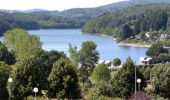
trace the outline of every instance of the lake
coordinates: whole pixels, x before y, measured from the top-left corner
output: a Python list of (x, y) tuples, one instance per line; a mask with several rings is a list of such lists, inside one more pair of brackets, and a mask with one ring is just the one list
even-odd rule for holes
[(122, 62), (125, 62), (127, 58), (127, 57), (131, 57), (136, 63), (139, 63), (139, 58), (143, 56), (145, 56), (145, 51), (146, 53), (147, 48), (141, 47), (123, 46), (117, 45), (115, 41), (110, 37), (102, 36), (97, 35), (83, 34), (80, 29), (43, 29), (39, 30), (32, 30), (28, 33), (39, 36), (42, 43), (42, 48), (49, 51), (49, 50), (53, 50), (64, 51), (68, 56), (69, 54), (68, 50), (69, 48), (69, 43), (78, 47), (79, 48), (84, 41), (92, 41), (96, 43), (97, 45), (97, 51), (99, 51), (100, 55), (100, 60), (112, 60), (117, 57), (121, 59)]

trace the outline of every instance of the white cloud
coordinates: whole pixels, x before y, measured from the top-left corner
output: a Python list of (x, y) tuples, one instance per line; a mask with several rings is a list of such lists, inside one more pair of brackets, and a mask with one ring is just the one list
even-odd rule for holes
[(17, 10), (26, 10), (36, 8), (38, 8), (52, 10), (61, 10), (73, 8), (79, 8), (94, 7), (108, 4), (121, 1), (126, 1), (124, 0), (87, 0), (89, 1), (85, 0), (4, 0), (0, 1), (0, 9), (4, 9)]

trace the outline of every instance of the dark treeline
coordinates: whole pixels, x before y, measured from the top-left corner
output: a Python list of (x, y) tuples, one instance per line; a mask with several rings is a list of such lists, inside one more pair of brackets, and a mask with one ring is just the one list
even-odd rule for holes
[(168, 4), (151, 4), (149, 5), (139, 5), (134, 7), (130, 7), (126, 9), (120, 10), (116, 12), (110, 13), (106, 13), (93, 20), (90, 21), (85, 24), (82, 30), (84, 32), (91, 33), (95, 33), (111, 35), (114, 37), (116, 37), (118, 41), (124, 40), (131, 37), (137, 36), (137, 35), (141, 37), (141, 39), (145, 40), (145, 33), (147, 32), (158, 31), (162, 30), (164, 34), (167, 34), (169, 30), (169, 17), (170, 5)]
[(45, 29), (52, 28), (80, 28), (82, 26), (82, 22), (79, 21), (73, 18), (66, 17), (54, 16), (40, 15), (30, 14), (18, 13), (14, 13), (0, 12), (0, 36), (2, 36), (2, 34), (6, 31), (10, 29), (17, 28), (22, 28), (27, 30), (31, 30), (43, 28)]

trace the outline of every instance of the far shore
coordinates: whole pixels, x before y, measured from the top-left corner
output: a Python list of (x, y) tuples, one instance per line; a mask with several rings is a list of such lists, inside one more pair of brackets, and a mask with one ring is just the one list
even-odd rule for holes
[[(132, 43), (120, 42), (121, 43), (116, 43), (116, 45), (123, 46), (129, 46), (140, 47), (149, 48), (151, 45), (144, 44), (140, 43)], [(114, 38), (111, 36), (103, 34), (99, 34), (100, 36), (111, 37), (115, 42), (116, 40), (116, 38)]]
[[(116, 45), (119, 45), (119, 46), (133, 46), (133, 47), (143, 47), (143, 48), (148, 48), (152, 46), (148, 44), (144, 44), (144, 43), (128, 43), (124, 41), (119, 43), (116, 43)], [(109, 37), (109, 38), (112, 38), (114, 41), (116, 41), (116, 38), (113, 37), (105, 34), (93, 34), (93, 35), (99, 35), (99, 36)], [(164, 47), (170, 49), (170, 47)], [(85, 34), (89, 34), (89, 33), (85, 33)], [(91, 33), (90, 34), (91, 34)]]
[(141, 47), (148, 48), (152, 45), (143, 44), (139, 43), (129, 43), (119, 42), (121, 43), (117, 43), (117, 45), (122, 46), (128, 46)]

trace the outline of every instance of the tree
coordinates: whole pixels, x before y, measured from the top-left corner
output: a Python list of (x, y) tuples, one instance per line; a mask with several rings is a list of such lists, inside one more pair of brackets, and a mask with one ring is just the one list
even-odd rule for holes
[(0, 43), (0, 61), (6, 62), (5, 63), (10, 65), (15, 63), (16, 61), (14, 54), (11, 53), (13, 52), (8, 51), (7, 47), (4, 45)]
[(141, 31), (141, 27), (139, 22), (136, 22), (134, 25), (134, 35), (136, 35), (140, 33)]
[[(114, 79), (112, 81), (113, 86), (115, 86), (112, 88), (116, 87), (115, 91), (116, 91), (114, 95), (122, 98), (126, 98), (132, 94), (130, 93), (134, 93), (135, 81), (135, 65), (131, 59), (132, 58), (128, 58), (127, 60), (120, 70), (118, 70), (117, 74), (116, 74)], [(141, 85), (141, 91), (146, 85), (145, 80), (142, 74), (140, 73), (138, 69), (137, 70), (137, 78), (140, 78), (142, 81), (140, 87)]]
[(122, 25), (120, 28), (120, 30), (118, 34), (119, 37), (117, 37), (121, 40), (128, 38), (129, 38), (129, 37), (134, 35), (132, 29), (128, 26), (130, 25), (124, 24), (126, 25)]
[(99, 54), (96, 50), (97, 46), (94, 42), (90, 41), (85, 41), (87, 42), (83, 42), (83, 45), (82, 43), (81, 48), (79, 52), (80, 56), (79, 57), (79, 62), (80, 62), (82, 67), (84, 67), (93, 68), (98, 61), (99, 57)]
[(93, 71), (90, 78), (92, 82), (96, 84), (97, 83), (100, 81), (106, 81), (110, 80), (111, 76), (110, 75), (110, 70), (109, 70), (107, 65), (105, 64), (100, 64), (96, 66)]
[(152, 57), (156, 57), (160, 55), (162, 53), (168, 54), (169, 53), (168, 49), (164, 48), (160, 43), (155, 43), (157, 44), (153, 44), (146, 52), (146, 55)]
[(29, 33), (22, 29), (15, 29), (7, 31), (4, 35), (4, 43), (7, 47), (9, 50), (14, 51), (15, 55), (16, 55), (17, 59), (24, 58), (32, 57), (36, 55), (39, 50), (41, 50), (41, 45), (40, 38), (36, 36), (32, 35), (29, 34)]
[(1, 100), (7, 100), (8, 98), (8, 92), (6, 86), (8, 81), (10, 69), (10, 66), (4, 63), (5, 62), (0, 62), (0, 81), (1, 79), (0, 86), (0, 96)]
[(69, 48), (70, 58), (74, 66), (78, 67), (78, 62), (79, 54), (77, 50), (77, 47), (75, 45), (74, 47), (70, 44), (69, 43)]
[(112, 92), (111, 90), (113, 89), (111, 88), (112, 86), (110, 83), (111, 76), (110, 74), (110, 70), (109, 70), (107, 65), (105, 64), (98, 64), (94, 69), (92, 73), (91, 72), (90, 81), (92, 82), (93, 86), (89, 91), (90, 92), (89, 95), (96, 95), (100, 96), (102, 95), (107, 96), (111, 96)]
[(39, 52), (38, 53), (35, 58), (37, 61), (40, 66), (41, 64), (41, 71), (42, 73), (40, 74), (42, 78), (41, 79), (42, 81), (41, 88), (46, 89), (48, 89), (48, 80), (47, 80), (50, 73), (52, 69), (53, 63), (60, 59), (61, 58), (66, 58), (66, 55), (62, 52), (54, 51), (56, 50), (46, 51), (43, 50)]
[(61, 58), (66, 58), (66, 54), (63, 53), (65, 52), (61, 52), (54, 50), (50, 50), (52, 51), (47, 52), (50, 64), (52, 65), (53, 63)]
[(170, 99), (170, 93), (169, 95), (170, 91), (170, 87), (169, 89), (170, 85), (170, 64), (163, 64), (161, 65), (155, 65), (151, 71), (150, 75), (151, 77), (151, 84), (152, 84), (154, 89), (154, 93), (161, 96), (162, 97)]
[(94, 42), (90, 41), (85, 41), (87, 42), (83, 42), (83, 45), (82, 43), (81, 48), (79, 52), (78, 51), (79, 55), (79, 62), (81, 65), (81, 66), (80, 70), (84, 78), (87, 79), (90, 74), (90, 73), (95, 66), (95, 64), (97, 64), (99, 58), (99, 54), (96, 50), (97, 46)]
[(113, 65), (115, 66), (119, 66), (121, 64), (121, 60), (119, 58), (115, 58), (112, 62)]
[(44, 81), (46, 77), (44, 77), (45, 74), (43, 73), (47, 70), (43, 68), (45, 67), (43, 66), (38, 62), (37, 61), (35, 58), (30, 58), (28, 59), (24, 59), (17, 61), (18, 62), (14, 65), (12, 70), (10, 76), (13, 80), (13, 82), (12, 83), (8, 83), (8, 91), (11, 95), (12, 99), (17, 100), (23, 100), (25, 96), (26, 97), (32, 94), (32, 91), (34, 87), (38, 87), (40, 91), (41, 91)]
[(48, 78), (49, 84), (49, 96), (54, 98), (61, 99), (80, 99), (81, 97), (81, 93), (78, 82), (78, 77), (76, 71), (73, 66), (69, 59), (65, 58), (66, 59), (61, 59), (54, 63), (52, 70)]

